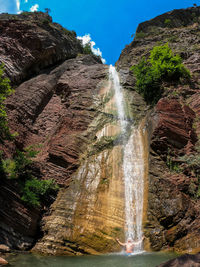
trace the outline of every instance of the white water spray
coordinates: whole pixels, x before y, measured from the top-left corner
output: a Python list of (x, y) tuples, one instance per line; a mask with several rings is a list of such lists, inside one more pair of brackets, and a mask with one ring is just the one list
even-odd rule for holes
[[(142, 229), (143, 205), (144, 178), (144, 168), (143, 147), (141, 135), (139, 130), (133, 127), (132, 132), (127, 143), (123, 147), (124, 154), (123, 161), (124, 184), (125, 188), (125, 219), (126, 223), (125, 228), (126, 239), (131, 238), (135, 242), (138, 244), (134, 247), (134, 253), (142, 251), (142, 238), (143, 234)], [(124, 99), (122, 89), (120, 85), (119, 77), (117, 72), (115, 68), (111, 65), (109, 69), (109, 79), (112, 84), (115, 94), (118, 117), (120, 121), (121, 130), (123, 135), (125, 133), (128, 125), (128, 122), (125, 115), (124, 106)]]

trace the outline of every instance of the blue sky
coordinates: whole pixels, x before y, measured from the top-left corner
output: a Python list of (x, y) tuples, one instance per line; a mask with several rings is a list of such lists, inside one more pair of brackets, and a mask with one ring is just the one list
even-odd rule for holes
[(105, 58), (107, 64), (114, 64), (118, 59), (123, 48), (132, 41), (131, 35), (134, 34), (139, 23), (152, 18), (163, 13), (174, 9), (190, 7), (195, 3), (199, 6), (200, 0), (196, 1), (188, 0), (169, 0), (165, 1), (159, 0), (0, 0), (0, 12), (16, 13), (22, 10), (28, 11), (35, 10), (44, 11), (44, 8), (51, 8), (51, 13), (50, 14), (55, 22), (58, 22), (68, 29), (76, 31), (78, 36), (83, 36), (86, 34), (90, 34), (91, 38), (96, 44), (95, 48), (101, 48), (103, 58)]

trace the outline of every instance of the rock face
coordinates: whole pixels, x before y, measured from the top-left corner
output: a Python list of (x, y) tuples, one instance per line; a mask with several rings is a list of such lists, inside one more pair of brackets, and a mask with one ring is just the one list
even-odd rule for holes
[[(10, 122), (10, 127), (13, 131), (17, 131), (19, 135), (16, 140), (18, 147), (22, 148), (32, 144), (42, 144), (41, 154), (39, 154), (35, 164), (38, 174), (45, 179), (55, 179), (60, 184), (68, 185), (70, 176), (79, 166), (79, 154), (83, 153), (89, 138), (93, 138), (92, 131), (87, 135), (83, 134), (97, 112), (93, 107), (94, 98), (100, 81), (106, 74), (106, 67), (98, 62), (98, 59), (88, 56), (84, 56), (76, 59), (68, 60), (47, 74), (42, 74), (22, 84), (16, 89), (15, 94), (8, 99), (7, 103)], [(11, 241), (19, 230), (15, 224), (14, 226), (10, 217), (4, 217), (5, 210), (1, 210), (3, 219), (1, 221), (3, 232), (8, 224), (12, 225), (15, 229), (12, 231), (8, 231), (10, 235), (10, 241), (6, 243), (19, 248), (23, 245)], [(29, 235), (36, 235), (35, 229), (37, 226), (38, 217), (30, 213), (30, 223), (22, 225), (22, 233), (28, 225), (32, 224), (28, 229)], [(16, 222), (22, 223), (23, 217)], [(4, 151), (9, 154), (8, 150), (9, 146)], [(22, 238), (18, 241), (23, 243)], [(24, 217), (23, 210), (21, 216)], [(33, 243), (30, 240), (29, 245)], [(12, 200), (11, 206), (14, 205)], [(11, 147), (11, 150), (15, 148)]]
[(192, 255), (186, 254), (184, 255), (183, 255), (175, 259), (173, 259), (169, 261), (158, 266), (159, 267), (177, 267), (181, 266), (186, 267), (191, 266), (196, 267), (200, 266), (200, 254)]
[[(54, 179), (61, 185), (68, 185), (70, 181), (70, 176), (78, 167), (80, 163), (79, 155), (83, 153), (90, 139), (95, 137), (92, 130), (87, 135), (83, 134), (95, 116), (97, 111), (94, 107), (95, 97), (98, 91), (98, 85), (107, 74), (107, 67), (101, 64), (100, 59), (94, 56), (80, 56), (75, 59), (65, 59), (75, 57), (82, 49), (74, 34), (51, 22), (51, 18), (41, 12), (32, 14), (24, 14), (17, 16), (1, 15), (0, 22), (4, 33), (1, 37), (10, 48), (9, 57), (6, 49), (2, 50), (0, 56), (7, 59), (7, 64), (4, 59), (6, 72), (13, 82), (17, 83), (30, 76), (32, 72), (26, 71), (28, 67), (32, 71), (34, 64), (39, 64), (36, 74), (41, 68), (43, 72), (21, 84), (7, 101), (7, 107), (10, 129), (19, 134), (14, 143), (8, 141), (1, 149), (6, 157), (11, 157), (16, 148), (21, 149), (29, 145), (42, 144), (41, 152), (38, 156), (34, 165), (35, 176), (45, 179)], [(1, 178), (0, 197), (0, 243), (8, 245), (12, 249), (27, 249), (31, 247), (39, 235), (39, 224), (43, 211), (27, 207), (20, 199), (18, 187), (14, 181), (5, 181)], [(18, 27), (18, 34), (12, 27)], [(38, 42), (38, 46), (34, 45), (34, 40)], [(20, 53), (23, 46), (24, 54)], [(12, 45), (14, 42), (18, 47)], [(64, 63), (58, 65), (59, 61)]]
[[(95, 133), (95, 137), (88, 142), (84, 152), (82, 151), (80, 168), (71, 176), (71, 182), (68, 188), (60, 191), (58, 195), (57, 199), (51, 207), (50, 214), (43, 219), (43, 228), (44, 236), (36, 245), (33, 249), (33, 251), (51, 254), (63, 254), (70, 255), (93, 254), (106, 253), (120, 250), (119, 246), (115, 240), (116, 236), (124, 240), (124, 227), (125, 223), (124, 204), (124, 191), (122, 149), (122, 140), (120, 132), (120, 123), (116, 115), (116, 109), (114, 95), (110, 87), (110, 83), (104, 81), (100, 87), (94, 103), (93, 108), (97, 112), (87, 130), (81, 135), (89, 137)], [(138, 141), (141, 137), (141, 143), (146, 143), (145, 130), (141, 127), (133, 133), (131, 144)], [(143, 153), (142, 157), (146, 160), (147, 154)], [(135, 158), (129, 160), (135, 161)], [(130, 126), (132, 124), (130, 119)]]
[[(16, 87), (15, 93), (6, 100), (10, 128), (13, 132), (17, 131), (19, 135), (14, 142), (7, 142), (1, 149), (6, 157), (11, 157), (16, 148), (22, 149), (30, 145), (40, 145), (40, 152), (35, 160), (33, 168), (36, 176), (42, 179), (55, 179), (61, 188), (55, 201), (50, 208), (46, 208), (46, 212), (28, 207), (21, 201), (18, 188), (15, 181), (1, 180), (0, 195), (0, 243), (16, 249), (28, 249), (34, 246), (33, 250), (44, 253), (73, 255), (102, 253), (119, 250), (113, 237), (124, 237), (124, 190), (122, 176), (122, 138), (120, 134), (114, 94), (108, 79), (108, 66), (101, 64), (100, 59), (91, 55), (77, 55), (83, 51), (73, 33), (52, 22), (49, 16), (41, 13), (14, 15), (0, 15), (1, 38), (0, 47), (0, 60), (4, 61), (6, 72)], [(146, 237), (151, 247), (146, 249), (160, 250), (171, 247), (181, 251), (198, 250), (200, 246), (200, 226), (199, 201), (197, 197), (198, 181), (198, 166), (192, 167), (182, 156), (197, 157), (200, 129), (199, 118), (200, 114), (199, 73), (200, 69), (199, 44), (199, 28), (198, 21), (199, 7), (186, 10), (172, 12), (140, 25), (135, 40), (124, 49), (117, 64), (126, 100), (126, 109), (129, 125), (127, 142), (134, 130), (143, 141), (145, 162), (147, 171), (149, 151), (149, 174), (146, 183), (144, 224)], [(192, 74), (191, 83), (181, 85), (167, 84), (163, 96), (154, 108), (147, 107), (141, 96), (134, 90), (135, 80), (129, 68), (137, 63), (141, 57), (147, 55), (152, 47), (158, 43), (168, 42), (175, 52), (180, 53)], [(169, 18), (177, 18), (169, 26)], [(148, 132), (149, 150), (147, 149), (147, 130)], [(145, 125), (140, 123), (146, 115)]]
[(198, 158), (199, 135), (200, 131), (199, 117), (200, 113), (199, 104), (199, 84), (200, 56), (197, 47), (199, 44), (199, 25), (198, 19), (200, 7), (183, 10), (176, 10), (162, 15), (139, 25), (136, 34), (134, 41), (123, 50), (121, 56), (116, 64), (123, 78), (123, 82), (124, 86), (129, 88), (134, 87), (135, 81), (133, 76), (129, 69), (133, 65), (137, 64), (142, 56), (147, 56), (152, 47), (159, 44), (160, 45), (168, 42), (173, 51), (181, 55), (184, 63), (191, 72), (192, 78), (190, 83), (180, 85), (166, 84), (163, 96), (152, 110), (148, 116), (147, 122), (147, 126), (149, 133), (150, 154), (149, 171), (149, 187), (147, 220), (145, 223), (145, 235), (149, 238), (151, 250), (160, 250), (164, 248), (173, 247), (177, 250), (182, 251), (199, 251), (200, 243), (200, 235), (199, 228), (200, 222), (199, 205), (200, 203), (197, 197), (197, 192), (199, 184), (198, 177), (198, 168), (194, 167), (195, 171), (191, 170), (191, 166), (188, 160), (181, 159), (183, 156), (188, 157)]
[(29, 13), (24, 11), (21, 15), (16, 15), (0, 14), (0, 27), (1, 31), (0, 44), (0, 62), (5, 64), (5, 69), (8, 76), (14, 84), (19, 83), (35, 74), (39, 73), (40, 70), (54, 65), (67, 59), (76, 57), (78, 53), (82, 53), (82, 48), (79, 41), (76, 38), (75, 32), (68, 31), (58, 24), (52, 22), (50, 15), (39, 12)]
[[(40, 218), (40, 211), (37, 209), (31, 209), (25, 206), (23, 202), (20, 199), (20, 197), (16, 189), (16, 184), (12, 184), (8, 181), (2, 180), (1, 178), (0, 185), (0, 208), (1, 206), (0, 213), (0, 243), (5, 244), (9, 247), (13, 249), (19, 249), (24, 250), (29, 248), (34, 242), (35, 238), (38, 234), (38, 222)], [(4, 246), (0, 245), (0, 251), (5, 252), (7, 252), (5, 248), (4, 251), (2, 251)]]

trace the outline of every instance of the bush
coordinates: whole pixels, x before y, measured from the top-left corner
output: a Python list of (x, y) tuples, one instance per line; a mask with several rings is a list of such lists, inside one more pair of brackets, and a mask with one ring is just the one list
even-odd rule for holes
[(5, 102), (6, 98), (14, 92), (14, 90), (12, 90), (10, 85), (10, 81), (9, 79), (4, 77), (4, 70), (3, 65), (0, 65), (0, 141), (1, 143), (6, 139), (10, 138), (12, 136), (10, 133), (7, 120), (7, 115), (5, 106)]
[(163, 91), (162, 82), (167, 81), (169, 82), (174, 81), (179, 82), (182, 77), (186, 78), (190, 78), (190, 73), (184, 66), (182, 63), (182, 58), (178, 55), (174, 55), (170, 47), (167, 44), (159, 46), (155, 46), (150, 52), (150, 55), (148, 59), (142, 58), (138, 64), (138, 65), (131, 67), (136, 77), (136, 89), (144, 98), (146, 102), (150, 104), (154, 104), (158, 101), (161, 96)]
[(171, 19), (165, 19), (165, 21), (164, 22), (167, 27), (171, 27), (172, 23), (171, 25)]
[(58, 187), (53, 180), (39, 180), (34, 177), (31, 167), (33, 161), (31, 160), (39, 153), (32, 148), (33, 147), (29, 147), (23, 151), (17, 151), (17, 152), (13, 159), (9, 159), (1, 160), (2, 164), (0, 164), (0, 169), (7, 179), (17, 179), (19, 185), (21, 189), (21, 199), (29, 205), (37, 207), (40, 206), (40, 202), (45, 200), (47, 198), (48, 194), (53, 193), (58, 190)]
[(93, 54), (90, 43), (87, 43), (83, 48), (83, 53), (86, 54)]
[(44, 197), (50, 194), (50, 193), (58, 190), (58, 187), (53, 180), (39, 180), (35, 178), (33, 178), (31, 179), (26, 181), (23, 190), (23, 194), (21, 199), (29, 204), (29, 205), (37, 207), (40, 206), (40, 203)]
[(136, 40), (141, 39), (143, 39), (147, 34), (141, 31), (142, 32), (136, 32), (135, 37)]
[(27, 147), (23, 153), (23, 151), (19, 151), (17, 150), (16, 154), (13, 159), (8, 159), (2, 160), (2, 164), (4, 172), (7, 176), (7, 178), (14, 179), (18, 179), (23, 180), (28, 179), (32, 177), (32, 171), (30, 170), (30, 166), (32, 163), (32, 158), (34, 158), (37, 154), (38, 152), (34, 150), (31, 147)]

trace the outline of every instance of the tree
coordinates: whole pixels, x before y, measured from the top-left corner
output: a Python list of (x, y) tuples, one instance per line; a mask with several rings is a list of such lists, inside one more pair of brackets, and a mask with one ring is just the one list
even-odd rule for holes
[(92, 44), (88, 43), (84, 45), (83, 50), (84, 54), (93, 54), (91, 47), (91, 45)]
[(5, 102), (6, 98), (14, 92), (14, 90), (12, 90), (10, 84), (10, 80), (4, 76), (4, 69), (3, 65), (4, 64), (0, 65), (0, 141), (2, 144), (3, 140), (10, 138), (12, 136), (10, 133), (7, 120), (7, 115), (6, 111)]

